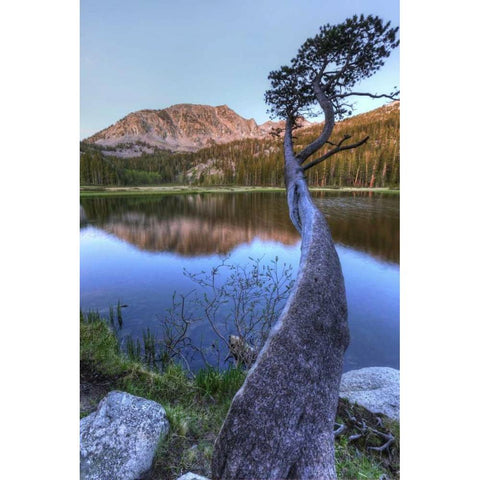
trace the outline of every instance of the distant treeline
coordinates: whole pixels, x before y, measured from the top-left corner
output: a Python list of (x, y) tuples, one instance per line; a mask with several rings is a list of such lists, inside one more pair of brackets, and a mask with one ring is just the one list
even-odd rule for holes
[[(133, 158), (122, 158), (103, 154), (100, 147), (82, 142), (80, 161), (80, 181), (82, 185), (147, 185), (172, 183), (202, 185), (214, 185), (283, 186), (283, 151), (281, 138), (270, 137), (263, 139), (247, 139), (205, 148), (195, 153), (174, 153), (157, 149), (152, 153)], [(346, 135), (351, 135), (351, 142), (357, 141), (368, 135), (370, 140), (359, 148), (341, 152), (306, 172), (311, 186), (352, 187), (399, 187), (399, 108), (392, 107), (379, 109), (347, 120), (336, 125), (332, 140), (335, 144)], [(298, 151), (316, 138), (321, 130), (320, 125), (311, 128), (297, 131), (296, 145)], [(333, 146), (327, 145), (324, 151), (328, 151)]]
[(193, 165), (193, 159), (185, 155), (176, 154), (166, 151), (157, 150), (152, 154), (147, 154), (134, 158), (122, 158), (111, 155), (102, 154), (101, 147), (81, 142), (80, 151), (80, 185), (116, 185), (120, 186), (137, 185), (152, 185), (178, 182), (179, 178)]

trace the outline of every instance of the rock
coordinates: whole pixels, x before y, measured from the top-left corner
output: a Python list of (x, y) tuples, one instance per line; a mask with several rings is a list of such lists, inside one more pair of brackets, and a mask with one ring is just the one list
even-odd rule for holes
[(176, 479), (179, 480), (209, 480), (208, 478), (195, 474), (191, 472), (189, 472)]
[(108, 394), (100, 403), (96, 411), (80, 421), (80, 471), (82, 480), (134, 480), (150, 468), (159, 442), (168, 432), (169, 426), (165, 411), (160, 404), (124, 392), (114, 391)]
[(345, 398), (352, 403), (357, 403), (373, 413), (381, 413), (395, 420), (399, 420), (400, 394), (399, 388), (400, 376), (400, 371), (389, 367), (368, 367), (363, 369), (349, 371), (342, 375), (340, 387), (340, 397)]

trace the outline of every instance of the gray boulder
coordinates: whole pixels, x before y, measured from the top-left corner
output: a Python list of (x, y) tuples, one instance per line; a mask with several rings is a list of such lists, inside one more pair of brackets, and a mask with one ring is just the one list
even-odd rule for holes
[(176, 479), (179, 480), (209, 480), (209, 479), (203, 476), (190, 472), (189, 472)]
[(363, 369), (349, 371), (342, 375), (340, 387), (340, 397), (345, 398), (352, 403), (357, 403), (373, 413), (381, 413), (395, 420), (399, 420), (400, 398), (400, 371), (389, 367), (368, 367)]
[(80, 425), (80, 471), (82, 480), (134, 480), (150, 468), (159, 442), (168, 432), (169, 426), (165, 411), (161, 405), (155, 402), (131, 395), (125, 392), (113, 391), (108, 394), (100, 403), (96, 411), (81, 420)]

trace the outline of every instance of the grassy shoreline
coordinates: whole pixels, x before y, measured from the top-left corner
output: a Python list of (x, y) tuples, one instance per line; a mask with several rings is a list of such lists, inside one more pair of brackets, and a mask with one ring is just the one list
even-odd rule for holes
[[(111, 390), (119, 390), (159, 402), (165, 408), (170, 425), (170, 432), (158, 447), (152, 468), (144, 480), (174, 480), (187, 471), (192, 471), (210, 478), (211, 472), (210, 467), (215, 439), (227, 414), (231, 401), (243, 382), (246, 374), (243, 370), (233, 368), (222, 372), (210, 369), (200, 371), (192, 378), (181, 366), (169, 364), (161, 372), (149, 369), (144, 365), (128, 358), (121, 351), (115, 332), (109, 324), (97, 314), (81, 314), (80, 329), (80, 381), (83, 392), (97, 388), (97, 396), (90, 402), (81, 401), (80, 418), (94, 411), (99, 400)], [(382, 426), (395, 433), (395, 442), (388, 454), (370, 450), (371, 444), (378, 446), (382, 444), (382, 440), (369, 437), (355, 441), (349, 441), (349, 435), (356, 432), (355, 427), (349, 424), (349, 418), (357, 418), (370, 428), (378, 428), (378, 417), (360, 407), (340, 398), (336, 421), (347, 426), (345, 434), (339, 435), (335, 442), (337, 473), (339, 479), (363, 478), (376, 479), (386, 478), (399, 479), (399, 424), (384, 418)]]
[[(285, 192), (285, 187), (264, 187), (242, 186), (207, 186), (173, 185), (167, 185), (163, 186), (80, 186), (80, 197), (101, 196), (126, 195), (145, 195), (194, 194), (217, 193), (235, 193), (258, 192)], [(378, 188), (363, 188), (343, 187), (339, 188), (331, 187), (310, 187), (310, 191), (314, 192), (318, 191), (335, 192), (364, 192), (383, 193), (400, 194), (400, 189)]]

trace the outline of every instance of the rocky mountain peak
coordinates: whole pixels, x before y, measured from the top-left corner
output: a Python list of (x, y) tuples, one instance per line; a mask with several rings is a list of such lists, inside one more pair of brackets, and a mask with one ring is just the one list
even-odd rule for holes
[(140, 155), (144, 151), (149, 152), (155, 147), (175, 151), (196, 151), (206, 146), (217, 143), (221, 144), (248, 138), (262, 138), (268, 136), (272, 129), (283, 127), (283, 122), (267, 122), (259, 126), (254, 119), (246, 119), (242, 117), (226, 105), (214, 106), (191, 104), (177, 104), (164, 109), (156, 110), (146, 109), (131, 113), (126, 116), (111, 126), (84, 140), (88, 143), (93, 143), (107, 147), (116, 147), (120, 145), (130, 145), (137, 144), (135, 151), (123, 150), (124, 156)]

